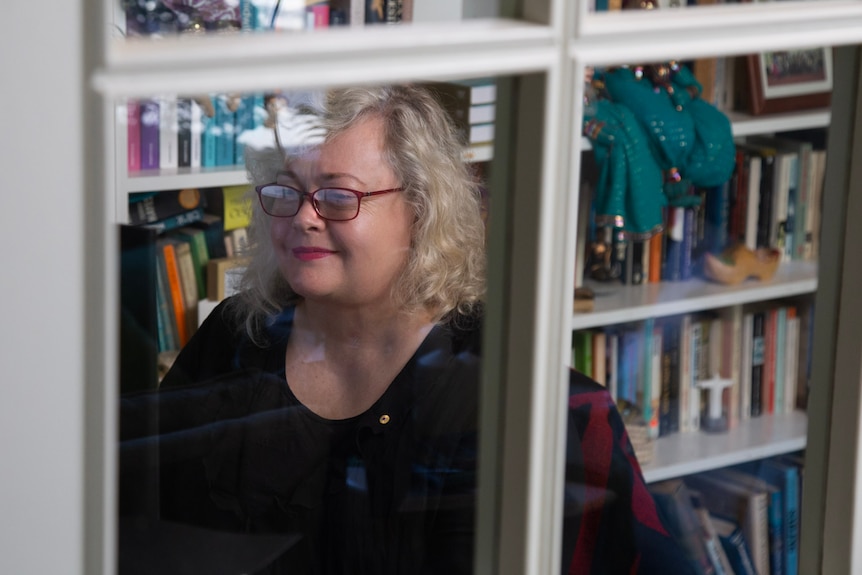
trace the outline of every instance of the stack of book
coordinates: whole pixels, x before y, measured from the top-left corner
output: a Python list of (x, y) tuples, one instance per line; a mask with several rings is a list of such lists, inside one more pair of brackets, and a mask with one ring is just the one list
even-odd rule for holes
[(730, 468), (716, 470), (650, 485), (650, 490), (664, 521), (699, 574), (762, 575), (794, 575), (798, 574), (799, 522), (800, 499), (804, 468), (801, 455), (789, 455), (767, 459)]
[(160, 353), (180, 350), (196, 330), (203, 317), (199, 310), (213, 307), (200, 302), (218, 302), (231, 292), (231, 274), (244, 264), (243, 252), (247, 243), (247, 228), (250, 218), (248, 189), (245, 185), (219, 188), (175, 190), (131, 195), (129, 210), (131, 224), (152, 233), (153, 255), (149, 264), (155, 283), (158, 349)]
[(646, 419), (652, 437), (700, 430), (708, 408), (708, 394), (699, 384), (716, 376), (731, 382), (722, 393), (722, 416), (731, 428), (740, 421), (766, 414), (788, 413), (806, 406), (811, 369), (813, 304), (809, 297), (791, 301), (779, 301), (747, 306), (735, 306), (714, 312), (701, 312), (575, 332), (573, 338), (572, 366), (606, 386), (613, 397), (638, 405)]

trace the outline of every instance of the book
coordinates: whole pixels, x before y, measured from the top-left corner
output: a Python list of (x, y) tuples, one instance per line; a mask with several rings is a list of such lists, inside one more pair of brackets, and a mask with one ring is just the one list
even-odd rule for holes
[(758, 575), (753, 563), (748, 545), (741, 529), (737, 523), (711, 514), (712, 524), (725, 551), (726, 555), (735, 575)]
[(799, 484), (799, 468), (795, 465), (773, 458), (763, 460), (756, 465), (756, 473), (766, 481), (776, 486), (782, 493), (783, 513), (784, 545), (785, 559), (784, 563), (786, 575), (798, 575), (799, 543), (799, 517), (801, 490)]
[(680, 207), (670, 208), (667, 212), (667, 228), (665, 232), (665, 253), (661, 276), (663, 281), (678, 281), (682, 279), (682, 259), (683, 241), (685, 233), (685, 209)]
[(748, 465), (735, 468), (714, 470), (715, 476), (725, 481), (732, 482), (754, 493), (765, 495), (767, 502), (767, 519), (769, 543), (769, 558), (770, 574), (775, 575), (780, 575), (785, 572), (784, 529), (784, 502), (782, 492), (780, 488), (762, 479), (757, 472)]
[(203, 111), (199, 103), (193, 98), (190, 104), (190, 144), (189, 151), (191, 168), (200, 168), (202, 165), (202, 138), (204, 122), (203, 115)]
[(691, 314), (684, 314), (681, 319), (680, 336), (679, 401), (678, 411), (679, 427), (680, 432), (689, 432), (694, 431), (690, 415), (692, 400), (692, 388), (691, 383), (693, 371), (692, 364), (692, 329), (693, 323)]
[(159, 108), (159, 102), (153, 99), (145, 99), (140, 101), (140, 112), (141, 161), (140, 166), (142, 170), (155, 169), (159, 169), (160, 165), (160, 138), (159, 133), (160, 129)]
[(615, 329), (607, 332), (607, 340), (608, 346), (606, 367), (608, 392), (615, 402), (619, 397), (619, 332)]
[(791, 154), (795, 159), (791, 174), (791, 188), (789, 198), (789, 206), (793, 213), (792, 221), (788, 221), (791, 227), (789, 231), (792, 235), (792, 249), (788, 259), (806, 259), (811, 247), (810, 226), (811, 222), (808, 217), (809, 206), (811, 201), (815, 184), (815, 172), (812, 164), (813, 144), (807, 140), (773, 136), (753, 136), (751, 140), (765, 142)]
[(182, 348), (189, 339), (189, 334), (186, 313), (186, 307), (179, 264), (174, 243), (164, 238), (160, 238), (156, 245), (163, 255), (165, 275), (169, 289), (167, 300), (173, 312), (173, 323), (176, 332), (178, 349)]
[(207, 267), (207, 299), (214, 301), (220, 301), (236, 292), (238, 285), (238, 280), (242, 273), (247, 262), (246, 258), (220, 258), (209, 260)]
[(766, 312), (762, 310), (753, 312), (752, 329), (751, 364), (751, 390), (750, 413), (751, 417), (755, 417), (760, 416), (763, 411), (763, 396), (765, 349), (765, 334)]
[(744, 244), (752, 251), (758, 247), (757, 238), (759, 217), (760, 195), (760, 185), (762, 162), (760, 156), (753, 156), (747, 154), (748, 164), (748, 179), (746, 187), (746, 203)]
[(605, 387), (607, 383), (607, 340), (606, 333), (602, 330), (597, 330), (592, 333), (592, 376), (595, 381)]
[(749, 311), (743, 312), (740, 357), (739, 386), (739, 415), (740, 421), (746, 420), (751, 417), (752, 385), (753, 313)]
[(773, 403), (773, 413), (784, 413), (785, 399), (785, 390), (787, 381), (786, 366), (787, 357), (786, 340), (787, 314), (787, 306), (781, 305), (777, 308), (776, 323), (775, 352), (775, 379)]
[(741, 381), (743, 349), (749, 349), (743, 347), (743, 310), (741, 305), (735, 305), (720, 312), (721, 318), (721, 359), (719, 372), (723, 379), (732, 379), (733, 383), (723, 394), (724, 410), (728, 418), (728, 425), (732, 428), (738, 425), (741, 418)]
[(651, 237), (648, 241), (649, 248), (648, 250), (649, 264), (647, 277), (648, 283), (659, 283), (661, 280), (662, 256), (664, 249), (663, 243), (664, 237), (664, 232), (658, 232)]
[(134, 172), (141, 170), (141, 108), (140, 103), (136, 100), (131, 99), (126, 102), (127, 120), (127, 171)]
[(206, 298), (206, 270), (209, 259), (209, 255), (207, 247), (206, 233), (204, 229), (188, 226), (179, 228), (173, 233), (178, 238), (188, 242), (191, 248), (191, 253), (194, 265), (195, 277), (195, 283), (197, 287), (197, 298), (202, 299)]
[(159, 353), (174, 351), (179, 349), (179, 342), (176, 330), (176, 318), (173, 312), (173, 307), (165, 259), (162, 250), (156, 249), (156, 269), (157, 287), (156, 294), (158, 341), (158, 349)]
[(365, 13), (364, 20), (365, 24), (381, 24), (386, 22), (386, 0), (365, 0)]
[(651, 379), (650, 419), (647, 421), (649, 428), (649, 435), (651, 439), (657, 439), (660, 434), (660, 413), (662, 370), (663, 344), (663, 329), (659, 326), (652, 326), (653, 333), (651, 351), (652, 351), (651, 372)]
[(252, 199), (249, 186), (245, 185), (237, 185), (204, 189), (202, 193), (206, 199), (206, 211), (221, 218), (224, 223), (224, 232), (229, 232), (238, 228), (247, 228), (251, 222), (251, 203)]
[(175, 95), (166, 94), (157, 97), (159, 104), (159, 165), (160, 169), (169, 169), (178, 167), (178, 122), (177, 99)]
[(167, 236), (166, 240), (174, 243), (174, 250), (180, 277), (184, 308), (184, 315), (187, 337), (191, 337), (195, 331), (198, 324), (197, 317), (198, 292), (194, 262), (190, 242), (175, 236)]
[(179, 190), (172, 190), (157, 192), (137, 193), (129, 195), (129, 209), (130, 223), (134, 225), (151, 223), (205, 206), (205, 199), (198, 188), (187, 188)]
[(747, 489), (737, 484), (715, 476), (714, 471), (686, 476), (685, 482), (691, 489), (695, 489), (702, 493), (704, 503), (711, 514), (737, 523), (741, 526), (745, 539), (749, 544), (754, 564), (758, 573), (770, 574), (769, 552), (768, 501), (766, 493)]
[(150, 223), (142, 225), (162, 233), (180, 228), (201, 220), (205, 214), (203, 208), (199, 207)]
[(675, 317), (661, 323), (662, 331), (662, 359), (661, 388), (659, 406), (659, 435), (664, 436), (679, 431), (679, 381), (680, 359), (680, 321)]
[(573, 336), (574, 341), (573, 350), (573, 367), (578, 371), (588, 376), (592, 375), (592, 333), (586, 330), (576, 332)]
[(341, 11), (346, 14), (347, 22), (350, 26), (365, 26), (365, 0), (331, 0), (330, 4), (331, 10), (337, 11)]
[(178, 156), (177, 163), (177, 167), (191, 167), (191, 147), (192, 133), (191, 129), (192, 115), (192, 102), (191, 98), (181, 97), (176, 100), (177, 128), (177, 152)]
[(701, 536), (703, 538), (708, 557), (713, 566), (716, 575), (735, 575), (732, 567), (715, 528), (709, 512), (702, 500), (702, 496), (698, 491), (691, 490), (690, 495), (694, 512), (699, 524)]
[(796, 310), (795, 306), (787, 306), (785, 341), (784, 390), (784, 401), (782, 409), (782, 413), (790, 413), (796, 409), (796, 404), (798, 379), (799, 341), (800, 320), (796, 315)]
[(690, 564), (701, 575), (712, 575), (716, 573), (715, 569), (709, 557), (699, 521), (695, 513), (689, 488), (681, 479), (672, 479), (649, 485), (648, 488), (654, 500), (665, 525), (672, 536), (681, 546)]
[(193, 227), (203, 230), (205, 234), (208, 255), (210, 259), (219, 259), (227, 257), (224, 241), (224, 221), (219, 215), (205, 213), (199, 221), (192, 224)]
[(214, 116), (209, 116), (201, 114), (201, 129), (202, 133), (201, 138), (201, 167), (213, 167), (217, 166), (217, 143), (221, 134), (221, 129)]
[(763, 338), (764, 346), (763, 376), (762, 380), (761, 405), (761, 412), (770, 414), (774, 413), (775, 401), (776, 369), (776, 353), (778, 314), (778, 307), (771, 307), (765, 311), (764, 332)]

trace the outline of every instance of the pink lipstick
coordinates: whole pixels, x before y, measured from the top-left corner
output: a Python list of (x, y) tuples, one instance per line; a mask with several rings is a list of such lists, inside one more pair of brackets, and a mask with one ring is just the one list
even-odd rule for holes
[(326, 257), (335, 253), (334, 251), (322, 248), (314, 247), (298, 247), (292, 249), (294, 256), (301, 261), (310, 261)]

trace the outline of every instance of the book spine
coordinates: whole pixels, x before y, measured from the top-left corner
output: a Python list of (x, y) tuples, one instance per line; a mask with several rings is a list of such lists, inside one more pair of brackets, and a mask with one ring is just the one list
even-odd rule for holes
[(691, 315), (687, 314), (682, 317), (680, 336), (681, 345), (680, 352), (679, 401), (679, 413), (678, 417), (680, 424), (680, 432), (686, 432), (693, 431), (689, 414), (690, 410), (691, 400), (692, 356), (692, 320)]
[(174, 325), (176, 326), (177, 340), (180, 349), (187, 343), (189, 337), (187, 327), (185, 309), (179, 269), (174, 247), (171, 243), (163, 242), (162, 245), (165, 261), (166, 275), (170, 291), (170, 300), (172, 303)]
[(751, 382), (751, 397), (750, 416), (755, 417), (760, 416), (763, 410), (763, 396), (762, 398), (764, 376), (765, 344), (764, 338), (765, 334), (765, 313), (761, 311), (753, 313), (753, 330), (752, 334), (753, 340), (751, 351), (752, 355)]
[(126, 105), (127, 113), (127, 168), (129, 172), (135, 172), (141, 170), (141, 124), (140, 120), (141, 112), (141, 108), (140, 103), (136, 100), (128, 100)]
[(766, 313), (765, 321), (764, 344), (764, 352), (762, 404), (762, 412), (770, 414), (774, 413), (775, 387), (775, 381), (777, 326), (777, 308), (771, 308)]
[(705, 352), (703, 344), (704, 336), (703, 323), (698, 319), (694, 319), (691, 326), (690, 375), (687, 385), (689, 388), (689, 429), (697, 432), (700, 428), (701, 400), (701, 391), (697, 385), (697, 381), (701, 378), (703, 359)]
[(169, 95), (165, 95), (158, 98), (160, 111), (159, 136), (159, 165), (161, 169), (170, 169), (178, 167), (178, 131), (177, 100), (175, 96)]
[(202, 220), (204, 216), (204, 212), (203, 208), (197, 208), (162, 219), (158, 221), (142, 225), (155, 230), (159, 233), (162, 233), (180, 228)]
[(696, 243), (695, 235), (697, 231), (695, 227), (695, 210), (690, 208), (684, 210), (683, 239), (681, 247), (680, 279), (687, 280), (693, 277), (694, 271), (693, 266), (695, 245)]
[(191, 108), (192, 104), (190, 98), (178, 98), (176, 103), (177, 123), (178, 127), (177, 138), (178, 158), (177, 163), (178, 167), (191, 167)]
[(194, 169), (202, 167), (202, 145), (203, 123), (203, 112), (199, 103), (191, 99), (190, 112), (190, 167)]
[(159, 129), (160, 122), (159, 115), (160, 114), (158, 101), (150, 99), (140, 101), (141, 112), (140, 121), (141, 145), (141, 169), (159, 169), (160, 165), (160, 160), (159, 156), (160, 152)]
[(785, 369), (787, 352), (786, 347), (787, 311), (786, 306), (782, 306), (777, 309), (776, 326), (775, 357), (775, 379), (773, 403), (773, 409), (774, 413), (784, 413), (785, 394), (786, 382), (786, 373)]
[(762, 167), (762, 159), (758, 156), (749, 156), (747, 192), (745, 223), (745, 231), (744, 242), (747, 248), (753, 251), (758, 247), (758, 239), (760, 204), (760, 183)]
[(761, 168), (760, 195), (758, 208), (757, 229), (757, 247), (772, 247), (770, 241), (771, 237), (771, 226), (773, 214), (773, 191), (775, 172), (775, 160), (774, 156), (761, 156)]
[(660, 434), (660, 408), (661, 394), (663, 346), (663, 332), (660, 326), (653, 326), (652, 331), (653, 335), (651, 349), (652, 354), (651, 369), (651, 382), (650, 417), (648, 420), (649, 434), (652, 439), (658, 438)]
[(179, 349), (179, 341), (176, 332), (176, 319), (173, 312), (173, 302), (167, 275), (167, 267), (163, 250), (158, 249), (156, 254), (157, 262), (156, 270), (157, 276), (157, 301), (158, 311), (157, 318), (159, 333), (159, 352), (171, 351)]
[(668, 211), (668, 228), (665, 239), (665, 252), (664, 263), (662, 269), (662, 279), (668, 281), (678, 281), (682, 279), (681, 273), (682, 255), (682, 244), (684, 236), (685, 208), (673, 208)]
[(786, 353), (784, 408), (784, 413), (791, 413), (796, 407), (796, 400), (798, 392), (798, 360), (800, 355), (799, 350), (800, 318), (796, 317), (796, 308), (792, 306), (787, 309)]
[(615, 402), (619, 397), (619, 333), (615, 331), (608, 333), (608, 391)]
[(740, 355), (740, 374), (739, 405), (740, 421), (751, 418), (752, 384), (753, 316), (753, 312), (745, 312), (743, 316), (742, 325), (742, 333)]

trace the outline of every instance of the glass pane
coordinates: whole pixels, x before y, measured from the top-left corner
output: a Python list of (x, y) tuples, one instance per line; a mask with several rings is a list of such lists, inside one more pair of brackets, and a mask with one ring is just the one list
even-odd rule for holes
[(193, 2), (183, 2), (172, 0), (122, 0), (120, 21), (115, 24), (129, 36), (162, 36), (180, 34), (280, 31), (297, 32), (330, 27), (461, 21), (466, 18), (491, 18), (500, 16), (497, 0), (485, 0), (469, 2), (462, 0), (440, 0), (430, 1), (398, 0), (243, 0), (238, 2), (226, 0), (201, 0)]
[[(488, 203), (487, 178), (498, 165), (494, 152), (498, 78), (466, 81), (324, 91), (165, 96), (128, 100), (118, 107), (121, 184), (128, 197), (128, 225), (121, 226), (122, 342), (120, 392), (120, 572), (175, 573), (191, 563), (200, 573), (470, 573), (473, 567), (482, 306), (485, 290), (485, 225)], [(265, 213), (253, 187), (267, 183), (295, 202)], [(355, 203), (351, 214), (333, 204), (333, 188)]]
[[(597, 522), (609, 521), (608, 507), (640, 509), (628, 542), (643, 566), (673, 555), (685, 564), (660, 572), (739, 573), (797, 572), (801, 499), (807, 433), (819, 238), (831, 85), (831, 48), (590, 69), (586, 91), (580, 190), (576, 305), (572, 321), (573, 404), (585, 422), (571, 419), (569, 442), (586, 443), (591, 430), (619, 448), (614, 458), (594, 463), (585, 455), (585, 473), (603, 477), (607, 484)], [(577, 567), (581, 540), (565, 539)], [(671, 534), (670, 541), (657, 536), (659, 523)], [(631, 476), (629, 465), (636, 458), (640, 471)], [(621, 415), (608, 417), (606, 402)], [(647, 554), (641, 542), (654, 541)]]

